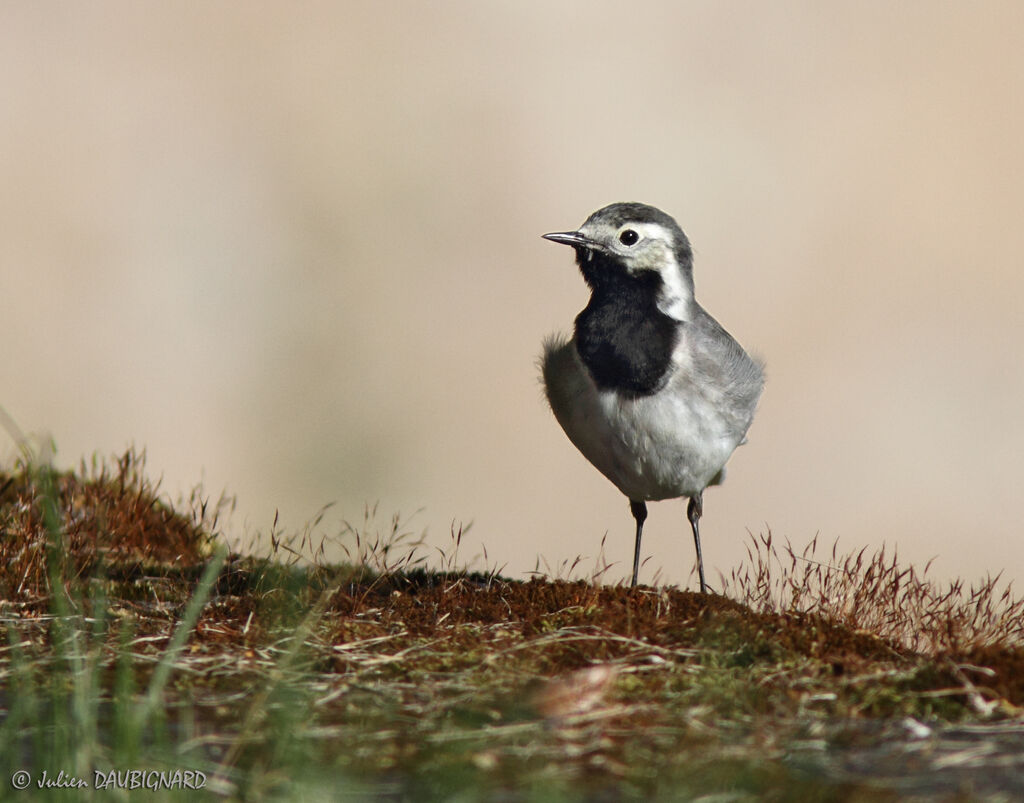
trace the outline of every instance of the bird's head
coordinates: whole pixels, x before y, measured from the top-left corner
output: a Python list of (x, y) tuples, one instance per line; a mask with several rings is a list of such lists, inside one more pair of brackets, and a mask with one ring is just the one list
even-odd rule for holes
[(589, 287), (595, 292), (615, 292), (616, 288), (636, 285), (650, 288), (655, 295), (658, 308), (667, 315), (681, 321), (688, 320), (690, 307), (693, 301), (692, 252), (688, 239), (674, 219), (655, 207), (638, 203), (617, 203), (605, 207), (592, 214), (577, 231), (543, 234), (546, 239), (571, 246), (575, 249), (577, 263)]

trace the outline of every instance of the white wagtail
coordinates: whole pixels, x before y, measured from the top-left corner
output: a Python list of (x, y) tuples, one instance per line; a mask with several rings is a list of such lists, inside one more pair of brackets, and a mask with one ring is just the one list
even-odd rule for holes
[(698, 525), (704, 488), (722, 482), (726, 462), (739, 444), (743, 443), (763, 387), (762, 367), (694, 300), (693, 252), (686, 236), (673, 218), (648, 204), (616, 203), (598, 210), (576, 231), (544, 234), (543, 238), (574, 247), (577, 263), (592, 295), (587, 306), (576, 318), (574, 337), (555, 336), (543, 343), (542, 372), (547, 398), (559, 424), (582, 454), (628, 497), (636, 525), (632, 586), (637, 584), (642, 530), (647, 513), (646, 502), (688, 496), (687, 514), (695, 540), (701, 592), (706, 592)]

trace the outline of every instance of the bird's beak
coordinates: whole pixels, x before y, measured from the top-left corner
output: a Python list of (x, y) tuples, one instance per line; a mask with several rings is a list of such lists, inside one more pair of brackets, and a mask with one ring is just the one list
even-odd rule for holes
[(557, 243), (569, 245), (578, 248), (582, 248), (594, 251), (603, 251), (604, 247), (599, 243), (590, 239), (578, 232), (556, 232), (541, 235), (543, 238)]

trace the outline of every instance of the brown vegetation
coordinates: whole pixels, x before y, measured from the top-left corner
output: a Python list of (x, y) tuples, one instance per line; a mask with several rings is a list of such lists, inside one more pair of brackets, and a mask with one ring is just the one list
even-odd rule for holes
[[(330, 755), (339, 748), (349, 771), (379, 773), (401, 762), (414, 771), (429, 746), (472, 743), (471, 764), (484, 773), (522, 753), (521, 734), (530, 733), (529, 761), (564, 749), (583, 755), (588, 771), (630, 781), (645, 762), (675, 762), (669, 774), (707, 759), (707, 743), (741, 745), (751, 760), (782, 760), (777, 745), (838, 721), (987, 721), (1014, 716), (1024, 701), (1022, 603), (992, 580), (966, 591), (959, 582), (942, 587), (883, 552), (816, 559), (813, 545), (802, 555), (775, 546), (770, 535), (751, 540), (750, 565), (733, 573), (722, 594), (703, 595), (673, 588), (629, 588), (579, 580), (510, 580), (493, 573), (427, 569), (396, 518), (378, 534), (369, 513), (362, 529), (349, 528), (355, 562), (340, 566), (297, 560), (303, 550), (315, 557), (306, 532), (299, 546), (275, 533), (271, 539), (279, 560), (230, 555), (186, 649), (174, 665), (183, 677), (176, 693), (191, 699), (214, 758), (225, 771), (244, 763), (286, 680), (312, 699), (305, 710)], [(128, 452), (113, 465), (60, 474), (23, 467), (0, 477), (0, 605), (37, 661), (46, 656), (48, 602), (57, 584), (75, 611), (92, 611), (101, 600), (112, 623), (104, 662), (113, 667), (127, 642), (141, 677), (161, 654), (210, 554), (223, 502), (210, 506), (194, 493), (186, 514), (175, 510), (143, 476), (140, 459)], [(239, 690), (261, 688), (255, 699)]]

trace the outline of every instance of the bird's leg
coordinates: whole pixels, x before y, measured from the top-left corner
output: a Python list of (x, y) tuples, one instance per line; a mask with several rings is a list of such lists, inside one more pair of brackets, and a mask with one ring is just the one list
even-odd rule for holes
[(702, 513), (702, 493), (698, 493), (690, 497), (687, 510), (687, 515), (692, 528), (695, 542), (699, 575), (700, 589), (702, 593), (706, 593), (707, 589), (703, 567), (698, 523)]
[(647, 510), (645, 502), (641, 501), (630, 500), (630, 509), (636, 523), (635, 548), (631, 588), (637, 586), (637, 580), (640, 557), (641, 540), (643, 524), (647, 516)]

